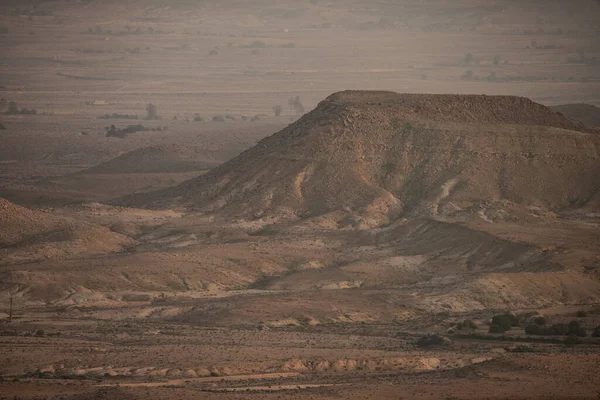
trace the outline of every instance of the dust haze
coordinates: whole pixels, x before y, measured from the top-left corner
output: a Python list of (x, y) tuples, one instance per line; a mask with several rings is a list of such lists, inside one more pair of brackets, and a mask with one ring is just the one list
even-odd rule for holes
[(130, 0), (1, 1), (0, 7), (0, 398), (5, 399), (482, 399), (599, 399), (600, 331), (600, 2), (592, 0), (396, 1), (283, 0), (275, 1)]

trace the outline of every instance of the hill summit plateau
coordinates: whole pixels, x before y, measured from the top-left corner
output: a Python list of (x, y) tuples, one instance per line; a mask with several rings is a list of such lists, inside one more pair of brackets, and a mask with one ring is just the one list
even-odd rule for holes
[(370, 227), (386, 224), (402, 215), (464, 215), (476, 210), (482, 202), (509, 204), (519, 207), (538, 207), (555, 211), (586, 204), (596, 196), (600, 187), (599, 136), (591, 129), (528, 99), (508, 96), (401, 94), (390, 92), (346, 91), (331, 95), (299, 120), (203, 176), (187, 181), (174, 188), (121, 200), (128, 205), (165, 208), (181, 207), (213, 213), (229, 218), (286, 220), (336, 214), (352, 216), (352, 224)]

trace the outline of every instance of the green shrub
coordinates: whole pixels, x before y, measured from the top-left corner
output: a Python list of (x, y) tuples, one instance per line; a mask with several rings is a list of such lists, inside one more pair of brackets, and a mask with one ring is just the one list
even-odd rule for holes
[(212, 117), (212, 121), (215, 122), (225, 122), (225, 117), (222, 115), (216, 115)]
[(522, 353), (527, 353), (536, 352), (535, 348), (525, 345), (517, 345), (516, 347), (510, 350), (511, 352)]
[(566, 324), (562, 323), (552, 324), (552, 330), (554, 335), (567, 335), (568, 333), (568, 327)]
[(520, 323), (518, 318), (517, 315), (511, 312), (506, 312), (504, 315), (510, 320), (511, 326), (512, 327), (516, 327), (520, 326)]
[(468, 320), (468, 319), (456, 324), (456, 329), (461, 330), (477, 330), (478, 328), (476, 324), (471, 320)]
[(583, 342), (580, 337), (579, 337), (575, 335), (570, 335), (564, 340), (564, 344), (568, 345), (572, 345), (579, 344), (583, 343)]
[(513, 325), (513, 322), (509, 315), (505, 314), (500, 314), (492, 317), (492, 323), (491, 321), (492, 326), (496, 325), (499, 326), (505, 331), (509, 330)]
[(502, 325), (492, 324), (489, 329), (489, 333), (504, 333), (504, 332), (509, 329), (505, 329)]
[(446, 345), (450, 343), (450, 340), (443, 336), (436, 334), (426, 335), (419, 338), (416, 343), (418, 347), (430, 347)]
[(600, 325), (595, 327), (592, 333), (592, 337), (600, 337)]
[(587, 336), (587, 334), (584, 328), (580, 325), (579, 321), (573, 320), (568, 325), (568, 335), (571, 335), (579, 337), (583, 337)]
[(568, 325), (563, 323), (558, 323), (551, 326), (543, 326), (535, 324), (530, 324), (525, 327), (525, 334), (542, 335), (572, 336), (579, 337), (585, 337), (587, 333), (584, 328), (582, 328), (579, 322), (574, 320), (569, 323)]
[(533, 318), (533, 323), (536, 325), (542, 326), (546, 325), (546, 321), (545, 317), (540, 316)]
[(587, 315), (585, 311), (577, 311), (576, 313), (576, 317), (581, 318), (587, 317), (585, 316)]

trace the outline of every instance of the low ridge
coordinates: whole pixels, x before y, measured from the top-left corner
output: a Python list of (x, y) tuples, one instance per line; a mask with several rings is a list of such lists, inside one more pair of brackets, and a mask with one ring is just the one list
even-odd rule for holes
[(215, 156), (212, 152), (188, 146), (171, 144), (171, 145), (150, 146), (137, 149), (123, 154), (113, 159), (80, 172), (86, 174), (109, 174), (132, 173), (171, 173), (210, 169), (221, 163), (213, 157)]
[(552, 110), (563, 114), (567, 117), (573, 120), (584, 124), (588, 126), (600, 127), (600, 108), (591, 104), (579, 103), (575, 103), (573, 104), (564, 104), (551, 107)]
[(182, 207), (215, 213), (228, 218), (257, 218), (288, 219), (312, 217), (338, 211), (352, 216), (354, 224), (370, 227), (388, 223), (403, 214), (452, 215), (468, 213), (480, 203), (508, 201), (518, 205), (543, 207), (554, 210), (586, 204), (600, 190), (600, 137), (585, 126), (528, 99), (505, 96), (399, 94), (391, 92), (346, 91), (331, 95), (315, 109), (281, 131), (260, 141), (257, 145), (204, 175), (167, 190), (123, 199), (120, 204), (147, 207)]

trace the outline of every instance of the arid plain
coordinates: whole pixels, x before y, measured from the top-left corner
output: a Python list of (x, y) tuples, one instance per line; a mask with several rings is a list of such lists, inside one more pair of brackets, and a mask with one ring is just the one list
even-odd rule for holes
[(0, 334), (0, 398), (39, 399), (350, 399), (598, 399), (600, 395), (600, 46), (600, 5), (595, 1), (319, 1), (126, 1), (4, 1), (0, 6)]

